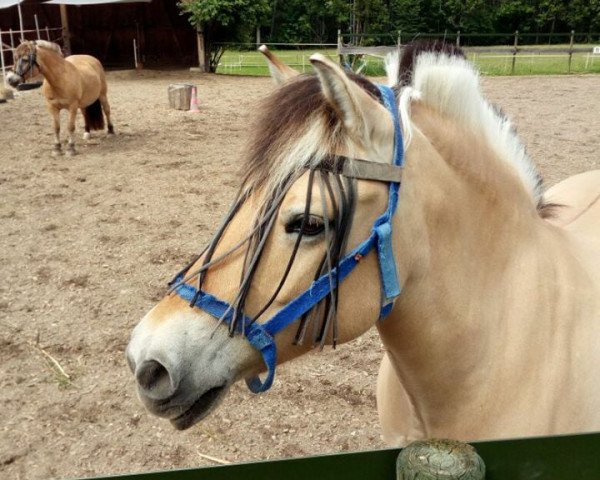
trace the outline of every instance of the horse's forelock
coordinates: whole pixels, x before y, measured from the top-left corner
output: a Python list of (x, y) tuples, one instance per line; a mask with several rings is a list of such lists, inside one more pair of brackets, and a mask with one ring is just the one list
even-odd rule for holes
[(35, 43), (32, 41), (25, 41), (16, 47), (15, 52), (15, 57), (19, 57), (33, 53), (35, 50)]
[[(251, 188), (268, 184), (276, 184), (323, 156), (335, 150), (342, 141), (342, 125), (340, 119), (323, 94), (320, 82), (316, 75), (301, 75), (278, 89), (264, 101), (255, 124), (256, 133), (251, 143), (244, 169), (245, 184)], [(380, 102), (381, 94), (375, 85), (366, 78), (350, 73), (348, 77)]]
[(35, 52), (37, 46), (38, 47), (53, 51), (57, 53), (62, 56), (63, 54), (61, 48), (58, 44), (51, 42), (43, 40), (37, 40), (33, 41), (25, 41), (20, 44), (15, 50), (16, 56), (21, 56), (28, 55)]

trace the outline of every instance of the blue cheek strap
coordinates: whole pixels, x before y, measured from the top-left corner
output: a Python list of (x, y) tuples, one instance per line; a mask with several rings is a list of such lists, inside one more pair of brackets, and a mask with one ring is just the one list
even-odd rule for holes
[[(392, 246), (392, 218), (397, 206), (400, 183), (390, 181), (389, 188), (388, 205), (386, 211), (376, 219), (369, 237), (345, 256), (331, 272), (323, 275), (316, 280), (301, 294), (277, 312), (269, 320), (259, 325), (244, 314), (237, 325), (237, 329), (262, 356), (267, 372), (265, 379), (261, 381), (257, 375), (246, 380), (247, 386), (254, 393), (264, 392), (272, 386), (277, 362), (277, 352), (275, 335), (297, 320), (319, 303), (353, 271), (363, 257), (375, 248), (377, 253), (382, 287), (382, 298), (379, 318), (383, 319), (391, 312), (395, 298), (400, 294), (401, 289)], [(193, 305), (229, 325), (233, 317), (233, 309), (230, 304), (183, 282), (183, 271), (170, 283), (175, 286), (173, 292), (183, 299), (190, 303), (196, 298)], [(400, 121), (394, 92), (388, 86), (378, 86), (385, 104), (393, 119), (395, 138), (393, 165), (402, 167), (404, 155)]]

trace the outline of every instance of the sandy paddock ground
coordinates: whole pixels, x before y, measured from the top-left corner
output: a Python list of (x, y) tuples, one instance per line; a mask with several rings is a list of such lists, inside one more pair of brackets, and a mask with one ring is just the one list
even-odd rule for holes
[[(50, 154), (52, 141), (51, 122), (39, 90), (26, 92), (0, 109), (0, 479), (37, 479), (64, 478), (198, 466), (212, 463), (203, 454), (229, 461), (240, 461), (383, 447), (378, 426), (374, 391), (381, 346), (374, 331), (334, 352), (316, 353), (279, 369), (275, 386), (266, 394), (255, 396), (238, 384), (220, 408), (208, 420), (184, 432), (175, 432), (168, 422), (148, 415), (136, 398), (133, 379), (126, 366), (123, 353), (132, 327), (164, 293), (166, 281), (205, 243), (235, 194), (237, 171), (254, 106), (273, 88), (269, 79), (205, 75), (192, 77), (186, 72), (110, 72), (109, 93), (117, 135), (113, 139), (97, 133), (87, 145), (79, 140), (79, 156), (54, 158)], [(513, 118), (549, 185), (571, 174), (599, 167), (600, 76), (565, 76), (561, 77), (487, 78), (483, 81), (487, 94)], [(201, 114), (169, 110), (166, 101), (167, 84), (184, 81), (198, 83)], [(46, 353), (56, 360), (70, 377), (70, 382), (56, 374)], [(77, 127), (81, 139), (81, 118)]]

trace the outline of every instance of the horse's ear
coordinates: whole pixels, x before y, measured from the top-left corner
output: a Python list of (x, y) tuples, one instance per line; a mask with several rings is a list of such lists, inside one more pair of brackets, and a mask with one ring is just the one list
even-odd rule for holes
[(257, 49), (266, 57), (270, 73), (276, 84), (281, 85), (300, 74), (299, 72), (286, 65), (270, 51), (268, 49), (265, 44)]
[(358, 85), (349, 78), (340, 66), (320, 54), (314, 54), (309, 58), (318, 75), (323, 93), (342, 121), (347, 130), (360, 136), (364, 143), (369, 143), (373, 138), (374, 134), (380, 133), (381, 127), (391, 123), (389, 115), (383, 106)]

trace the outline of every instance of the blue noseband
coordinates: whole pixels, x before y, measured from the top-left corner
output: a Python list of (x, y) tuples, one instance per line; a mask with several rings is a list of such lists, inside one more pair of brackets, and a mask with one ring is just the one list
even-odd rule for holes
[[(263, 382), (256, 376), (246, 380), (249, 389), (255, 393), (263, 392), (269, 389), (273, 383), (277, 359), (277, 352), (274, 336), (280, 332), (315, 306), (346, 278), (358, 264), (362, 258), (375, 248), (378, 256), (382, 289), (382, 297), (380, 315), (381, 320), (390, 313), (395, 299), (400, 293), (401, 289), (392, 247), (392, 228), (391, 219), (397, 207), (400, 183), (390, 180), (387, 210), (375, 220), (368, 238), (345, 256), (331, 272), (323, 275), (313, 282), (309, 288), (285, 306), (264, 323), (260, 324), (243, 314), (237, 329), (262, 356), (267, 369), (267, 375)], [(234, 315), (233, 309), (228, 303), (190, 285), (182, 282), (185, 274), (181, 273), (171, 283), (176, 285), (173, 291), (183, 299), (214, 317), (230, 324)], [(404, 152), (399, 115), (395, 95), (388, 86), (378, 86), (382, 95), (385, 106), (392, 116), (395, 135), (393, 166), (403, 167)]]

